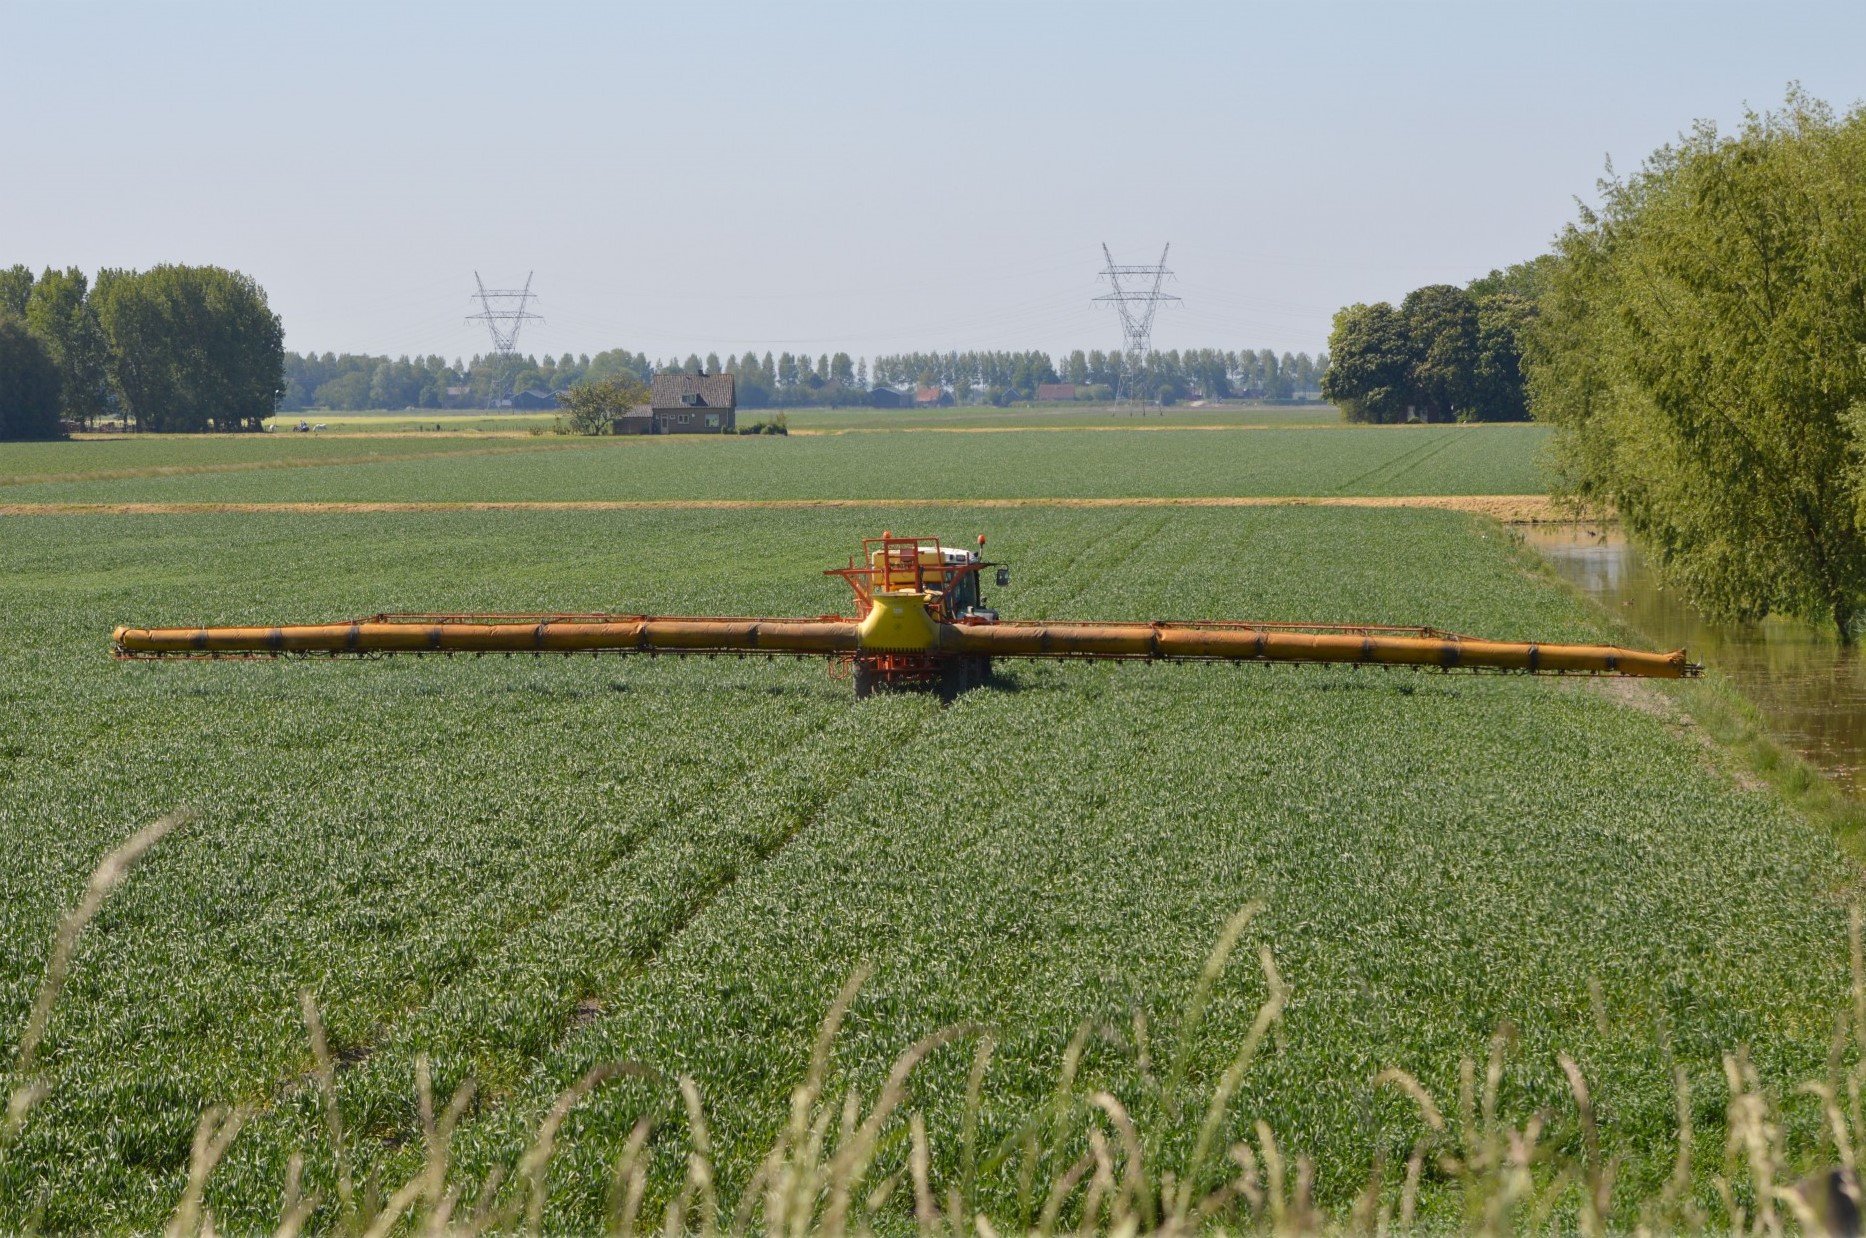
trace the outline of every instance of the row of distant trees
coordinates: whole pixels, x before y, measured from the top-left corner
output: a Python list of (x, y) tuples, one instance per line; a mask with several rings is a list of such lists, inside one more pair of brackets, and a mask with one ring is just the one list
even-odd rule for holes
[(450, 361), (439, 355), (394, 358), (370, 354), (288, 353), (284, 359), (284, 393), (278, 406), (283, 411), (389, 409), (490, 408), (519, 391), (561, 392), (580, 383), (595, 382), (626, 374), (644, 382), (657, 367), (644, 355), (619, 349), (588, 355), (559, 357), (494, 354)]
[(752, 408), (867, 404), (872, 385), (935, 387), (950, 391), (958, 402), (1000, 403), (1033, 398), (1037, 385), (1067, 381), (1107, 399), (1115, 393), (1168, 402), (1191, 397), (1288, 399), (1318, 393), (1329, 356), (1259, 350), (1176, 350), (1156, 352), (1136, 363), (1117, 351), (1074, 350), (1058, 363), (1042, 351), (915, 352), (859, 359), (840, 351), (812, 357), (806, 354), (678, 355), (659, 360), (622, 348), (591, 355), (475, 356), (471, 360), (350, 354), (287, 354), (284, 365), (286, 391), (280, 406), (284, 410), (330, 409), (488, 407), (526, 389), (556, 392), (625, 375), (646, 384), (662, 370), (735, 374), (740, 406)]
[(466, 361), (435, 356), (409, 358), (353, 354), (288, 354), (285, 361), (286, 393), (280, 407), (285, 410), (330, 409), (494, 407), (516, 393), (534, 390), (561, 394), (574, 387), (624, 377), (646, 384), (662, 370), (736, 374), (740, 404), (748, 407), (867, 402), (868, 364), (841, 352), (816, 358), (792, 354), (690, 355), (657, 360), (623, 348), (588, 355), (477, 355)]
[(1115, 351), (1077, 349), (1056, 364), (1043, 352), (1007, 353), (974, 352), (914, 353), (878, 357), (874, 369), (876, 381), (896, 385), (939, 386), (951, 389), (959, 400), (981, 395), (989, 402), (1030, 398), (1039, 384), (1064, 382), (1098, 390), (1098, 394), (1171, 402), (1190, 397), (1287, 399), (1317, 392), (1330, 363), (1327, 352), (1313, 359), (1306, 352), (1277, 354), (1274, 350), (1162, 350), (1137, 358)]
[(0, 438), (56, 438), (65, 426), (91, 427), (107, 421), (154, 432), (255, 429), (270, 415), (283, 391), (283, 328), (258, 285), (245, 275), (220, 268), (164, 265), (147, 271), (103, 270), (92, 284), (80, 269), (48, 270), (37, 276), (23, 265), (0, 270)]

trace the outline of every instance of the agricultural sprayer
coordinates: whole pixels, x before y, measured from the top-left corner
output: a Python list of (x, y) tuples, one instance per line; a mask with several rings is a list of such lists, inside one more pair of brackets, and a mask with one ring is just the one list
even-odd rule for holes
[(1613, 646), (1491, 641), (1425, 628), (1218, 621), (1174, 622), (1052, 622), (1005, 620), (985, 605), (980, 576), (992, 570), (997, 587), (1009, 585), (1009, 567), (984, 560), (982, 535), (975, 550), (943, 546), (937, 538), (884, 535), (864, 540), (862, 556), (826, 573), (843, 578), (853, 589), (855, 617), (779, 618), (684, 617), (612, 614), (383, 614), (341, 623), (271, 627), (117, 628), (113, 640), (120, 658), (227, 658), (296, 655), (484, 654), (618, 654), (823, 656), (850, 665), (858, 698), (881, 688), (935, 689), (947, 698), (987, 681), (995, 658), (1342, 664), (1509, 672), (1681, 678), (1699, 673), (1682, 649), (1658, 654)]

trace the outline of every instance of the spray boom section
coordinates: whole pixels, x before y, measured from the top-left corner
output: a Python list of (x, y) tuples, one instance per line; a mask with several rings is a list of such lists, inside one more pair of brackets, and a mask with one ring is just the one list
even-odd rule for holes
[(852, 588), (855, 615), (802, 618), (683, 617), (621, 614), (382, 614), (345, 622), (298, 626), (145, 628), (117, 627), (112, 638), (118, 658), (238, 658), (314, 655), (615, 653), (822, 656), (851, 668), (858, 698), (880, 689), (932, 688), (949, 697), (990, 680), (994, 658), (1337, 664), (1508, 672), (1682, 678), (1701, 672), (1680, 649), (1660, 654), (1608, 645), (1491, 641), (1428, 628), (1231, 621), (1071, 622), (1004, 620), (986, 604), (981, 578), (989, 570), (997, 587), (1009, 586), (1009, 567), (984, 560), (984, 537), (972, 548), (945, 547), (938, 538), (883, 536), (863, 541), (861, 558), (829, 571)]

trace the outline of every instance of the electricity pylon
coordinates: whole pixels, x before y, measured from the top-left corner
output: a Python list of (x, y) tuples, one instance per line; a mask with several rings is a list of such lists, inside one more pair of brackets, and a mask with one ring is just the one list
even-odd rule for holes
[(1159, 263), (1151, 265), (1117, 265), (1105, 243), (1103, 249), (1107, 264), (1099, 277), (1109, 280), (1110, 291), (1094, 300), (1113, 304), (1120, 316), (1124, 339), (1124, 364), (1117, 378), (1116, 399), (1121, 397), (1121, 382), (1125, 380), (1129, 398), (1138, 401), (1133, 382), (1151, 350), (1151, 332), (1155, 315), (1160, 303), (1182, 299), (1161, 290), (1165, 279), (1173, 274), (1165, 265), (1170, 243), (1164, 247)]

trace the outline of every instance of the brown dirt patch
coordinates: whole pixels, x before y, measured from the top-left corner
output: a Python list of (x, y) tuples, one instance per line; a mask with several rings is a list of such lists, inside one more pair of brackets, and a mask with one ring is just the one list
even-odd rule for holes
[(1086, 508), (1318, 506), (1380, 508), (1428, 508), (1469, 512), (1509, 523), (1563, 522), (1578, 519), (1544, 495), (1492, 496), (1304, 496), (1049, 498), (791, 499), (745, 500), (732, 499), (434, 502), (155, 502), (0, 504), (0, 516), (71, 515), (306, 514), (364, 514), (410, 512), (796, 509), (876, 507), (911, 508)]

